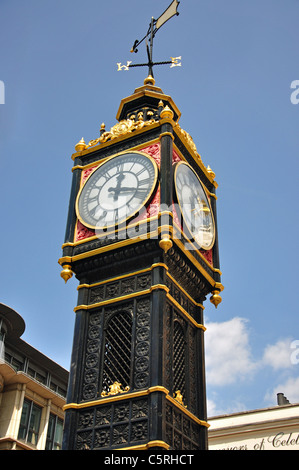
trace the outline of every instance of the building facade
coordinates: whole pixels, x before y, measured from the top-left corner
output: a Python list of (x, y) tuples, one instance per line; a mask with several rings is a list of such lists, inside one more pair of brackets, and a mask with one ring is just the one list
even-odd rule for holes
[(61, 448), (64, 414), (63, 408), (65, 401), (69, 372), (21, 339), (21, 335), (25, 332), (25, 323), (22, 317), (10, 307), (0, 303), (0, 450), (57, 450)]
[(299, 404), (289, 404), (286, 399), (281, 401), (281, 397), (278, 397), (278, 406), (262, 409), (233, 414), (214, 417), (209, 419), (209, 450), (299, 450)]

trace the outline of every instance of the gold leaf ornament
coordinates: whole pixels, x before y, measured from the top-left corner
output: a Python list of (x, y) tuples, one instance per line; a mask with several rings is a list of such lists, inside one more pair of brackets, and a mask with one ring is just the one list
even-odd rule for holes
[(123, 120), (116, 124), (108, 131), (103, 132), (101, 136), (98, 138), (89, 142), (86, 147), (87, 148), (97, 145), (97, 144), (106, 142), (109, 140), (113, 140), (117, 138), (128, 134), (141, 129), (144, 127), (152, 125), (156, 121), (153, 119), (149, 119), (151, 120), (144, 121), (141, 115), (143, 113), (139, 113), (137, 122), (131, 119)]

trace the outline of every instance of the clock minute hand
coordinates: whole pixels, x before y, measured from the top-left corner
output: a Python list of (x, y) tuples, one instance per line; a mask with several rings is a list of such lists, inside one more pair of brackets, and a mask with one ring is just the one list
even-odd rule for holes
[[(137, 188), (129, 187), (120, 187), (119, 190), (119, 192), (126, 192), (135, 191), (136, 189)], [(113, 189), (112, 187), (111, 189)]]
[[(136, 191), (136, 188), (128, 187), (121, 187), (119, 188), (109, 188), (108, 191), (110, 192), (114, 192), (114, 199), (116, 200), (122, 191), (123, 192), (132, 192)], [(117, 196), (116, 194), (117, 191)]]
[(114, 192), (114, 197), (112, 198), (116, 201), (118, 198), (119, 194), (121, 190), (121, 185), (122, 181), (125, 177), (126, 176), (122, 173), (120, 173), (117, 177), (117, 184), (115, 188), (108, 188), (109, 193), (110, 192)]

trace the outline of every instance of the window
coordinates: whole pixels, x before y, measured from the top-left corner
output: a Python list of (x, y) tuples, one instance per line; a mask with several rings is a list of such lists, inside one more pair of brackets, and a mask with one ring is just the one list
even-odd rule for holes
[(62, 388), (54, 382), (52, 381), (50, 381), (50, 385), (49, 386), (51, 390), (52, 390), (63, 397), (66, 397), (66, 390)]
[(60, 450), (61, 448), (62, 443), (63, 427), (63, 421), (56, 416), (51, 414), (50, 413), (48, 428), (46, 446), (46, 450)]
[(21, 439), (34, 445), (37, 445), (38, 440), (39, 426), (40, 428), (41, 413), (42, 409), (31, 401), (25, 399), (23, 405), (20, 425), (19, 430), (18, 439)]
[(20, 358), (22, 357), (15, 358), (17, 357), (13, 356), (6, 351), (6, 348), (5, 350), (5, 362), (6, 362), (14, 368), (16, 372), (24, 370), (23, 369), (24, 363), (24, 359)]
[(113, 316), (108, 323), (105, 336), (104, 353), (103, 382), (103, 386), (102, 390), (108, 392), (111, 385), (116, 381), (121, 383), (123, 387), (130, 386), (131, 360), (132, 325), (133, 325), (131, 313), (124, 311)]
[(28, 364), (26, 368), (25, 369), (25, 370), (27, 374), (28, 375), (39, 382), (45, 385), (47, 384), (46, 373), (44, 372), (38, 372), (35, 366), (31, 364), (31, 361), (29, 366)]

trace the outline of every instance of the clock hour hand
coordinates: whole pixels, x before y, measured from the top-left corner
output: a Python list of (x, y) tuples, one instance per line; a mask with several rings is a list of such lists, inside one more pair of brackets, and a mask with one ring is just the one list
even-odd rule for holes
[(110, 192), (114, 192), (114, 200), (117, 200), (120, 193), (125, 192), (135, 192), (136, 190), (136, 188), (132, 187), (121, 187), (119, 188), (109, 188), (108, 191)]
[(115, 202), (118, 198), (119, 194), (121, 190), (121, 184), (125, 176), (123, 173), (120, 173), (117, 177), (117, 184), (115, 188), (108, 188), (109, 193), (110, 192), (114, 192), (113, 200), (114, 198)]

